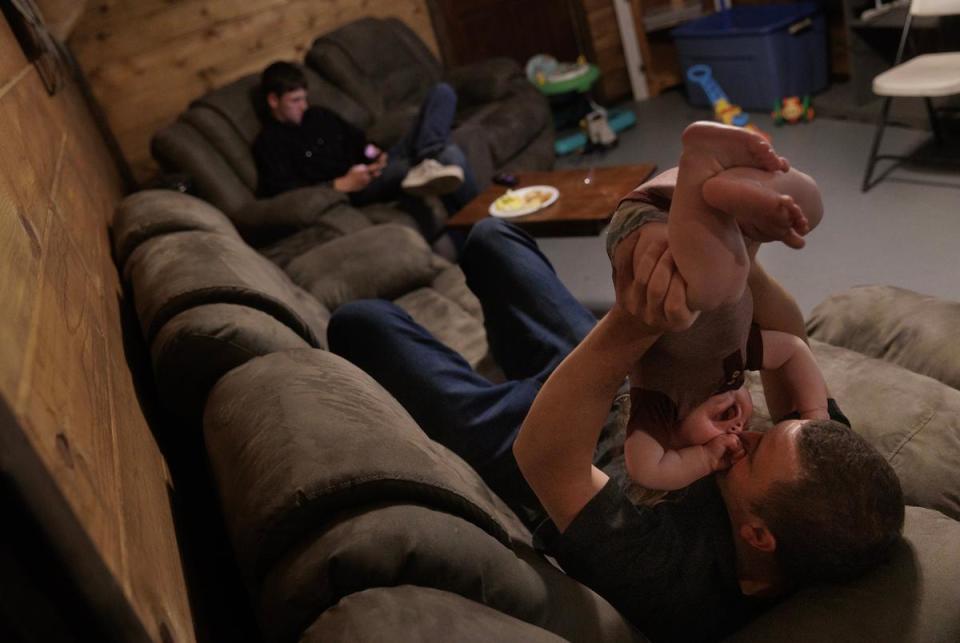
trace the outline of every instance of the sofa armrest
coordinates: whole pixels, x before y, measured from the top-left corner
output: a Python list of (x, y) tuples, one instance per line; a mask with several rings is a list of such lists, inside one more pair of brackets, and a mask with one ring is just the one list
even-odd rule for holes
[(807, 324), (808, 333), (819, 340), (899, 365), (914, 372), (934, 378), (956, 389), (960, 389), (960, 344), (956, 341), (960, 320), (960, 302), (946, 300), (891, 286), (872, 285), (853, 288), (830, 296), (814, 309)]
[(448, 71), (444, 80), (452, 85), (457, 94), (462, 106), (478, 105), (495, 101), (505, 97), (518, 78), (523, 78), (523, 73), (516, 61), (506, 58), (494, 58), (485, 61), (456, 68)]
[(317, 224), (324, 213), (337, 205), (347, 203), (347, 195), (324, 184), (287, 191), (274, 197), (258, 199), (250, 202), (232, 213), (231, 218), (246, 241), (256, 247), (265, 245), (294, 232)]

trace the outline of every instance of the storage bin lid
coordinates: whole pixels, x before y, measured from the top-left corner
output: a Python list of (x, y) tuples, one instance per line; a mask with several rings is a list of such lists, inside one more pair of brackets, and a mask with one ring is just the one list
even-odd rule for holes
[(774, 5), (740, 6), (717, 12), (682, 25), (671, 32), (674, 38), (705, 38), (751, 36), (768, 34), (782, 29), (799, 20), (812, 16), (819, 11), (819, 6), (813, 2), (802, 2), (788, 5)]

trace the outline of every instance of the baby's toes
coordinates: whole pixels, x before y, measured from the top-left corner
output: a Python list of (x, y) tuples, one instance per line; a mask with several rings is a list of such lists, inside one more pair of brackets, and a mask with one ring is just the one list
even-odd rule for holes
[(759, 136), (755, 136), (750, 142), (750, 149), (751, 153), (756, 160), (760, 168), (773, 172), (780, 171), (787, 171), (789, 168), (789, 163), (782, 157), (777, 154), (769, 142)]
[(789, 218), (791, 227), (801, 234), (806, 234), (809, 230), (809, 223), (802, 209), (792, 197), (786, 197), (790, 200), (785, 205), (786, 211)]

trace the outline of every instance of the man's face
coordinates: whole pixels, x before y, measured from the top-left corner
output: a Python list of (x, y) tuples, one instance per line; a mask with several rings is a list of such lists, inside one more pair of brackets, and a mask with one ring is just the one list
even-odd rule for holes
[(720, 435), (728, 433), (738, 433), (744, 430), (752, 415), (753, 410), (752, 399), (745, 386), (738, 389), (714, 395), (688, 413), (673, 433), (677, 447), (695, 444), (703, 444)]
[(735, 521), (744, 515), (752, 514), (751, 503), (761, 500), (775, 482), (796, 480), (800, 473), (797, 441), (804, 425), (810, 420), (787, 420), (779, 423), (765, 433), (749, 431), (739, 434), (747, 455), (738, 461), (729, 469), (717, 473), (718, 484), (731, 516)]
[(306, 89), (300, 89), (292, 90), (279, 95), (272, 93), (268, 94), (268, 102), (273, 116), (278, 122), (299, 125), (308, 106)]

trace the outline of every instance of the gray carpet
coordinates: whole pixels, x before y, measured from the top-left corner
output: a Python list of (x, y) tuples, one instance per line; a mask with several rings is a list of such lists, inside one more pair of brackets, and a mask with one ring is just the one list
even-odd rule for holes
[[(779, 244), (766, 244), (758, 255), (766, 268), (796, 296), (805, 314), (827, 295), (860, 284), (880, 283), (895, 285), (960, 301), (960, 171), (956, 168), (945, 170), (930, 166), (898, 167), (866, 195), (859, 190), (874, 128), (871, 124), (820, 117), (810, 123), (776, 128), (767, 114), (752, 114), (753, 122), (772, 135), (777, 150), (818, 181), (826, 204), (826, 215), (820, 227), (809, 235), (807, 248), (798, 252)], [(675, 164), (680, 150), (679, 136), (685, 126), (694, 120), (712, 117), (708, 111), (688, 107), (681, 92), (671, 91), (651, 100), (629, 105), (637, 114), (638, 124), (621, 135), (619, 147), (603, 153), (561, 158), (559, 167), (615, 165), (645, 161), (656, 162), (661, 171)], [(563, 280), (577, 298), (597, 313), (608, 309), (613, 300), (608, 264), (601, 237), (544, 238), (539, 241)], [(929, 140), (928, 131), (895, 127), (889, 128), (883, 150), (904, 155)], [(954, 146), (960, 147), (960, 138), (951, 138)]]

